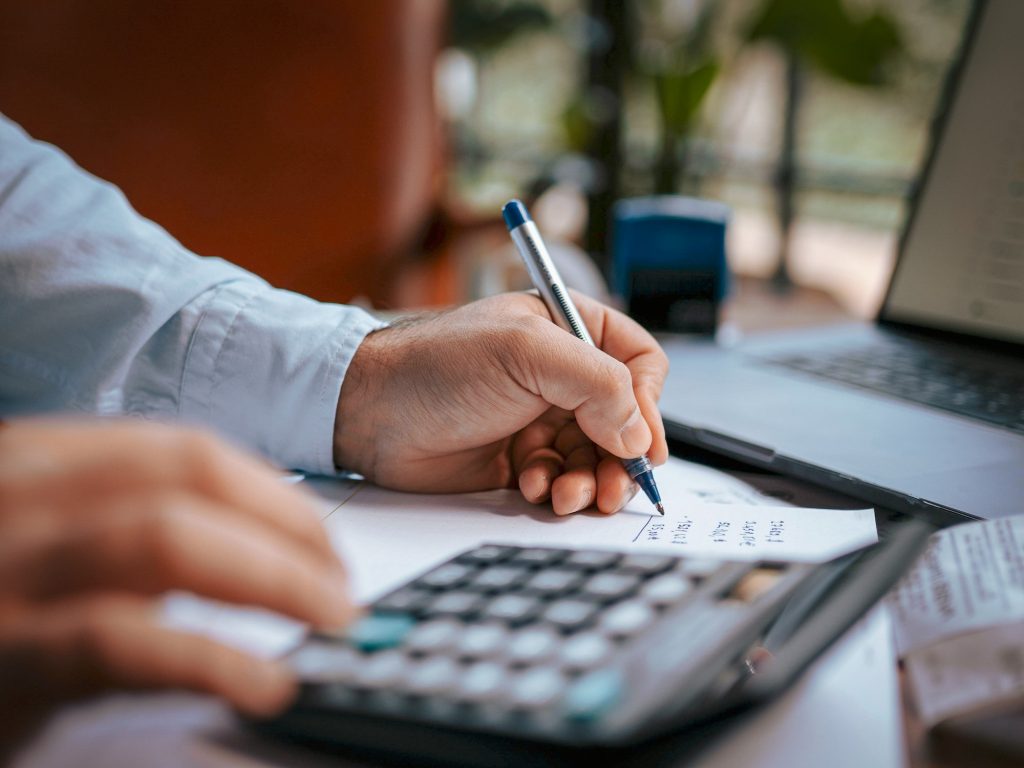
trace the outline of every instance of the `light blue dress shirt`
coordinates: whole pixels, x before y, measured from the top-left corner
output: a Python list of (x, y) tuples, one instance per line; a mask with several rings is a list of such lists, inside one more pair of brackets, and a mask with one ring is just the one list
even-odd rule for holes
[(117, 188), (85, 173), (56, 148), (33, 140), (0, 114), (0, 415), (12, 416), (56, 411), (131, 416), (203, 424), (286, 467), (333, 474), (333, 435), (337, 402), (344, 374), (364, 336), (381, 324), (359, 308), (321, 303), (291, 292), (275, 289), (256, 276), (222, 260), (195, 256), (157, 225), (137, 215)]

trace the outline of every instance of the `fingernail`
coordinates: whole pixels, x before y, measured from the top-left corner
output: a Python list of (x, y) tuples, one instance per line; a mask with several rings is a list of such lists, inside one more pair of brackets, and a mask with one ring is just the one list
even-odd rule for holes
[(335, 570), (332, 574), (323, 580), (323, 586), (327, 601), (325, 608), (327, 609), (325, 617), (329, 626), (339, 625), (348, 621), (354, 610), (349, 593), (347, 580), (345, 574), (339, 570)]
[(291, 670), (281, 663), (255, 659), (247, 671), (246, 682), (250, 686), (247, 700), (238, 702), (240, 708), (252, 715), (263, 717), (274, 715), (286, 707), (294, 698), (297, 692), (297, 687), (295, 677)]
[(278, 662), (261, 660), (253, 664), (250, 673), (250, 680), (260, 687), (266, 689), (278, 690), (284, 686), (288, 686), (294, 681), (294, 674), (288, 667)]
[(630, 457), (637, 457), (643, 455), (650, 448), (652, 437), (650, 430), (638, 407), (620, 431), (625, 448), (630, 452)]
[(631, 483), (630, 487), (626, 489), (619, 505), (615, 511), (618, 512), (625, 508), (628, 503), (636, 496), (640, 489), (636, 483)]
[(574, 507), (573, 512), (578, 512), (590, 506), (593, 496), (589, 489), (584, 489), (580, 494)]

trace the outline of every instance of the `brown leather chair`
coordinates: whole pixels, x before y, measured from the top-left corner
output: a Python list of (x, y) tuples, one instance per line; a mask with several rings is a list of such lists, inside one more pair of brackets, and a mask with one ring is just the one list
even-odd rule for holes
[(86, 169), (119, 185), (140, 212), (160, 223), (196, 253), (222, 256), (256, 272), (277, 285), (328, 300), (346, 300), (361, 294), (386, 305), (398, 270), (427, 234), (439, 194), (442, 151), (441, 132), (433, 102), (433, 62), (443, 37), (446, 8), (442, 0), (387, 0), (371, 3), (336, 0), (22, 0), (0, 2), (0, 110), (38, 137), (60, 146)]

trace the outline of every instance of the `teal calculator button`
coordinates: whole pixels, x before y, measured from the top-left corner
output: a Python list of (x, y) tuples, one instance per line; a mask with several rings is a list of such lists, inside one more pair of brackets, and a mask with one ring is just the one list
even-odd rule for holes
[(623, 695), (623, 681), (619, 670), (604, 669), (595, 671), (580, 678), (569, 689), (564, 700), (565, 715), (571, 721), (585, 723), (596, 721), (618, 704)]
[(347, 634), (350, 641), (357, 647), (364, 651), (375, 651), (398, 646), (417, 622), (413, 617), (400, 614), (372, 614), (361, 619), (349, 629)]

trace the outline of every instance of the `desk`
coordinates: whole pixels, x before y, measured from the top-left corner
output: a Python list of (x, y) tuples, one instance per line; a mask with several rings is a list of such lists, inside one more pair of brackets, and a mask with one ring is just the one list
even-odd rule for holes
[[(733, 720), (687, 733), (642, 751), (631, 765), (675, 767), (685, 765), (716, 768), (748, 765), (847, 768), (902, 765), (902, 745), (897, 721), (898, 687), (893, 661), (894, 647), (886, 613), (875, 614), (839, 641), (792, 688), (770, 704)], [(179, 694), (114, 695), (62, 711), (20, 763), (18, 768), (99, 765), (109, 768), (174, 765), (226, 766), (371, 765), (327, 756), (263, 740), (237, 726), (226, 707), (208, 698)], [(743, 477), (752, 485), (800, 505), (841, 506), (845, 501), (823, 491), (807, 490), (777, 476), (757, 474)], [(349, 525), (350, 563), (354, 575), (367, 570), (368, 564), (379, 566), (374, 548)], [(350, 485), (312, 483), (335, 501), (323, 510), (340, 534), (343, 529), (342, 500), (352, 496)], [(240, 625), (218, 612), (202, 612), (194, 626)], [(391, 571), (409, 552), (397, 547), (385, 569)]]
[[(98, 765), (114, 768), (121, 766), (297, 766), (360, 765), (356, 763), (256, 739), (237, 728), (228, 709), (221, 704), (204, 697), (181, 694), (157, 694), (110, 697), (63, 710), (17, 764), (21, 768)], [(745, 282), (740, 287), (742, 301), (730, 308), (730, 320), (746, 331), (798, 325), (809, 325), (848, 319), (847, 314), (821, 294), (797, 290), (787, 295), (776, 294), (764, 286)], [(906, 709), (904, 731), (911, 766), (936, 766), (977, 765), (975, 752), (938, 758), (910, 711)], [(778, 705), (797, 709), (815, 683), (815, 671), (830, 660), (827, 656)], [(706, 750), (694, 759), (702, 765), (719, 765)], [(883, 683), (881, 697), (899, 695), (894, 684), (887, 694)], [(751, 753), (741, 751), (730, 756), (744, 760)], [(829, 653), (830, 658), (843, 653), (841, 645)], [(870, 733), (857, 733), (861, 741), (870, 741)], [(830, 678), (818, 676), (819, 684), (827, 686)], [(778, 709), (762, 712), (770, 719)], [(842, 764), (841, 760), (830, 761), (833, 768)], [(860, 753), (845, 757), (857, 759)]]

